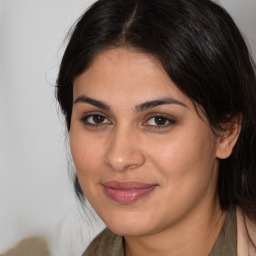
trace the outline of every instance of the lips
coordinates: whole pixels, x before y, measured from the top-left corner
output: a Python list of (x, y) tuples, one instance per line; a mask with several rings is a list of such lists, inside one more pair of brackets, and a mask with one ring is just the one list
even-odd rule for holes
[(132, 181), (124, 182), (112, 181), (107, 182), (103, 183), (104, 190), (107, 196), (112, 200), (118, 203), (125, 204), (129, 204), (134, 202), (150, 194), (158, 185), (156, 184), (149, 184)]

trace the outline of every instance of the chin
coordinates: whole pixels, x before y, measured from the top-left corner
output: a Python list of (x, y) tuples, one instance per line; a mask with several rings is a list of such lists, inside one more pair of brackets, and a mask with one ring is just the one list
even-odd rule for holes
[(123, 228), (112, 226), (108, 226), (109, 229), (115, 234), (121, 236), (130, 236), (134, 237), (139, 236), (143, 236), (147, 234), (149, 232), (146, 230), (141, 228), (135, 227), (130, 227), (132, 226), (126, 227), (121, 227)]
[(123, 216), (123, 218), (116, 218), (109, 221), (105, 222), (108, 228), (114, 233), (121, 236), (142, 236), (151, 232), (150, 228), (148, 224), (148, 222), (143, 221), (143, 219), (137, 217), (133, 218), (131, 218)]

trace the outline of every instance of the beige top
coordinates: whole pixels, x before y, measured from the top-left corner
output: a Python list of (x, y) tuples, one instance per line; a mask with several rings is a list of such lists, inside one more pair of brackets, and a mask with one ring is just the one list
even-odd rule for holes
[(21, 241), (19, 243), (16, 247), (9, 250), (5, 253), (4, 254), (0, 254), (0, 256), (50, 256), (50, 253), (46, 242), (43, 238), (37, 237), (30, 237), (32, 238), (28, 238), (24, 239)]
[[(242, 212), (238, 209), (233, 208), (233, 209), (229, 211), (220, 234), (209, 256), (256, 256), (256, 249), (254, 245), (256, 240), (256, 230), (254, 224), (245, 217)], [(83, 254), (82, 256), (124, 256), (124, 241), (123, 237), (113, 234), (107, 227), (95, 238)]]

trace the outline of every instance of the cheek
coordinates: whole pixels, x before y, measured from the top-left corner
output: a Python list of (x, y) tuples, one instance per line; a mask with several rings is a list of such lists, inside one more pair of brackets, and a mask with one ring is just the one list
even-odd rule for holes
[[(148, 151), (149, 155), (148, 155), (154, 170), (156, 170), (155, 176), (158, 177), (161, 182), (160, 191), (163, 202), (169, 202), (162, 205), (161, 211), (174, 219), (180, 218), (201, 201), (202, 197), (210, 198), (211, 193), (214, 193), (216, 187), (217, 173), (214, 168), (215, 158), (213, 152), (213, 143), (210, 137), (206, 136), (202, 138), (195, 136), (186, 136), (184, 133), (182, 137), (176, 136), (171, 139), (155, 145), (154, 149)], [(204, 143), (206, 139), (208, 143)]]
[(87, 199), (92, 205), (95, 209), (95, 197), (99, 198), (100, 195), (98, 190), (101, 176), (99, 174), (100, 170), (103, 170), (99, 160), (101, 156), (100, 146), (97, 144), (97, 140), (90, 139), (90, 136), (84, 136), (84, 134), (79, 135), (78, 133), (75, 133), (75, 136), (70, 135), (70, 143), (71, 151), (77, 174), (79, 182), (83, 192)]
[(152, 143), (147, 147), (148, 149), (149, 158), (151, 162), (161, 174), (164, 178), (165, 183), (171, 184), (171, 187), (177, 189), (177, 188), (187, 190), (188, 187), (200, 185), (200, 183), (204, 180), (209, 183), (212, 178), (212, 175), (215, 158), (214, 150), (215, 146), (212, 134), (208, 130), (202, 131), (199, 135), (196, 131), (193, 133), (190, 128), (190, 133), (186, 132), (177, 134), (174, 134), (160, 143)]
[(70, 137), (70, 144), (71, 152), (78, 176), (81, 183), (85, 181), (89, 181), (90, 179), (96, 175), (97, 171), (99, 168), (100, 163), (99, 159), (101, 158), (102, 154), (102, 146), (98, 145), (97, 140), (93, 139), (89, 136), (86, 136), (82, 133), (76, 132), (71, 130)]

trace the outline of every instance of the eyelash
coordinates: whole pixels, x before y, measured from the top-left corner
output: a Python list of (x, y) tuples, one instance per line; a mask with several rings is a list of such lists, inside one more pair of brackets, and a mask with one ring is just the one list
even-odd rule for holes
[[(149, 117), (146, 122), (143, 123), (144, 126), (147, 126), (154, 129), (160, 129), (168, 127), (175, 124), (176, 122), (176, 121), (162, 114), (156, 114)], [(91, 115), (87, 115), (81, 118), (81, 120), (84, 125), (96, 128), (102, 125), (108, 124), (112, 124), (112, 122), (111, 121), (100, 123), (92, 123), (88, 122), (89, 117), (90, 118), (97, 117), (102, 118), (105, 120), (103, 121), (108, 120), (108, 118), (101, 114), (89, 114)], [(162, 125), (151, 125), (145, 123), (147, 123), (152, 119), (156, 119), (154, 118), (160, 118), (166, 123)]]
[(150, 128), (160, 129), (168, 127), (173, 125), (177, 122), (176, 121), (162, 114), (156, 114), (154, 115), (147, 119), (147, 120), (144, 124), (144, 125), (150, 121), (152, 119), (160, 118), (161, 119), (166, 123), (162, 125), (147, 125), (145, 126), (150, 126)]
[(107, 124), (111, 124), (111, 122), (110, 121), (106, 123), (98, 123), (100, 124), (92, 123), (88, 122), (88, 119), (92, 117), (97, 117), (104, 118), (104, 121), (107, 120), (107, 117), (103, 116), (105, 115), (97, 114), (96, 113), (94, 114), (87, 115), (81, 118), (81, 120), (84, 125), (96, 128), (101, 125)]

